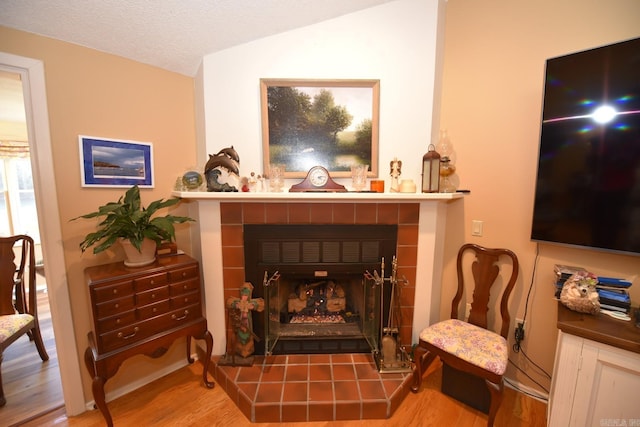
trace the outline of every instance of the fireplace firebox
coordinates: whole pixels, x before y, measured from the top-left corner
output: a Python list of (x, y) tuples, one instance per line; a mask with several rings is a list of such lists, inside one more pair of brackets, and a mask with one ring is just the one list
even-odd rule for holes
[(245, 224), (243, 230), (246, 280), (254, 284), (254, 296), (265, 298), (265, 310), (261, 313), (252, 313), (254, 332), (257, 336), (256, 353), (273, 354), (340, 353), (364, 353), (378, 350), (381, 337), (381, 325), (388, 323), (389, 305), (382, 302), (390, 300), (391, 288), (383, 286), (377, 273), (389, 269), (395, 254), (398, 234), (397, 225), (337, 225)]

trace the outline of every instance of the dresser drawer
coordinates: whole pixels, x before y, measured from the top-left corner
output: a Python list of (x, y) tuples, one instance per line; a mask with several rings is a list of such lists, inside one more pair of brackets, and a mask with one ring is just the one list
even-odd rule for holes
[(190, 321), (201, 317), (200, 305), (186, 307), (144, 320), (129, 326), (110, 332), (99, 335), (98, 340), (98, 348), (100, 353), (106, 353), (120, 348), (126, 346), (135, 344), (158, 333), (165, 332), (169, 330), (186, 324)]
[(171, 307), (176, 308), (183, 307), (194, 304), (200, 304), (200, 292), (196, 291), (197, 292), (192, 292), (184, 294), (179, 295), (171, 298)]
[(165, 285), (165, 286), (158, 288), (153, 289), (144, 292), (140, 292), (136, 294), (136, 302), (137, 306), (141, 306), (154, 303), (169, 298), (169, 287)]
[(194, 264), (183, 268), (179, 268), (172, 270), (168, 272), (171, 282), (175, 282), (191, 278), (197, 277), (199, 272), (198, 264)]
[(136, 315), (135, 310), (129, 310), (131, 311), (124, 312), (114, 316), (101, 319), (97, 321), (98, 334), (104, 333), (127, 326), (136, 322)]
[(170, 323), (166, 326), (170, 328), (181, 326), (191, 321), (202, 317), (201, 312), (201, 308), (200, 304), (180, 308), (169, 313), (168, 314), (168, 318)]
[(170, 284), (170, 293), (171, 297), (200, 290), (200, 282), (197, 280), (188, 280), (175, 283)]
[(134, 308), (135, 307), (134, 298), (133, 294), (123, 298), (115, 299), (102, 303), (96, 304), (96, 308), (97, 320), (101, 320), (104, 318), (109, 317), (125, 312)]
[(139, 320), (145, 320), (165, 313), (170, 310), (170, 300), (164, 300), (157, 303), (143, 306), (141, 307), (139, 306), (137, 310)]
[(115, 282), (111, 284), (92, 287), (93, 298), (93, 302), (97, 304), (115, 299), (121, 298), (133, 294), (133, 283), (130, 281)]
[(158, 287), (164, 284), (168, 283), (168, 278), (167, 274), (163, 272), (158, 274), (148, 275), (138, 279), (134, 279), (134, 283), (136, 292), (139, 292), (147, 290)]

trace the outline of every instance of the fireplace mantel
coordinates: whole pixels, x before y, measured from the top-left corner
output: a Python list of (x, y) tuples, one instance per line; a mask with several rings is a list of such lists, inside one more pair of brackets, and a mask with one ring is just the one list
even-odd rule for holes
[(264, 192), (185, 192), (174, 191), (172, 195), (178, 198), (225, 202), (237, 202), (241, 201), (254, 202), (321, 202), (325, 201), (333, 203), (342, 202), (354, 203), (363, 202), (378, 202), (413, 203), (425, 201), (449, 201), (463, 197), (463, 193), (385, 193), (363, 192), (282, 192), (276, 193)]
[(172, 195), (183, 199), (189, 204), (189, 215), (197, 221), (192, 227), (192, 238), (193, 256), (201, 261), (204, 284), (205, 308), (209, 329), (214, 337), (213, 354), (224, 354), (226, 349), (225, 308), (225, 300), (223, 284), (223, 266), (221, 205), (227, 203), (237, 203), (254, 205), (263, 203), (288, 204), (292, 203), (331, 204), (361, 204), (413, 203), (419, 205), (419, 212), (417, 258), (415, 292), (415, 306), (421, 308), (413, 313), (412, 343), (416, 343), (421, 329), (430, 324), (439, 320), (440, 304), (440, 285), (442, 274), (447, 204), (463, 198), (463, 193), (361, 193), (353, 192), (331, 193), (326, 192), (300, 193), (187, 192), (174, 191)]

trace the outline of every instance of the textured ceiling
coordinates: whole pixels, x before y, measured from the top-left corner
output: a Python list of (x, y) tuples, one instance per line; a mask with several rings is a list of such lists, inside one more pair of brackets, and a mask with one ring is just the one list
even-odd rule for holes
[(205, 55), (267, 36), (312, 24), (391, 1), (387, 0), (53, 0), (0, 0), (0, 25), (42, 35), (117, 55), (193, 77)]

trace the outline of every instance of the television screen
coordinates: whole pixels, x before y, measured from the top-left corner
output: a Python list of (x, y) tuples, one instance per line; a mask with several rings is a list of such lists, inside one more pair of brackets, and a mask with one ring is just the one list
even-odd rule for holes
[(550, 59), (546, 61), (544, 96), (531, 240), (640, 255), (640, 38)]

